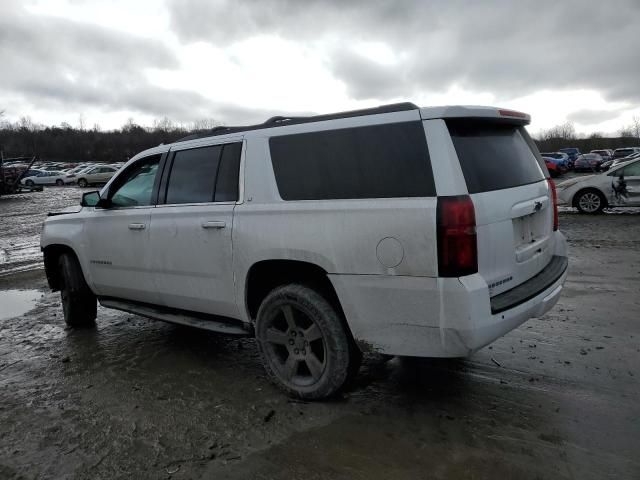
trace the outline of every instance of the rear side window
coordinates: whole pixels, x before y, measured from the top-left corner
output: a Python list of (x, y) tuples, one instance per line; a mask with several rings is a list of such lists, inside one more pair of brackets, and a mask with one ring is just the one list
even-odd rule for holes
[(165, 204), (181, 204), (219, 202), (224, 201), (236, 201), (238, 197), (238, 183), (240, 156), (242, 143), (234, 143), (232, 144), (211, 146), (177, 151), (174, 155), (166, 189), (166, 195)]
[(239, 172), (242, 143), (235, 143), (233, 144), (228, 144), (224, 146), (217, 176), (215, 192), (215, 202), (238, 201)]
[(396, 123), (272, 137), (269, 142), (272, 162), (280, 196), (285, 200), (312, 200), (435, 196), (435, 189), (424, 130), (421, 122)]
[(464, 119), (453, 119), (446, 122), (466, 181), (469, 193), (478, 193), (515, 187), (544, 180), (546, 168), (539, 158), (536, 148), (525, 129), (520, 126), (483, 121)]
[(221, 150), (221, 146), (208, 147), (177, 151), (174, 156), (168, 182), (166, 200), (167, 204), (201, 203), (212, 202), (214, 198), (214, 188)]

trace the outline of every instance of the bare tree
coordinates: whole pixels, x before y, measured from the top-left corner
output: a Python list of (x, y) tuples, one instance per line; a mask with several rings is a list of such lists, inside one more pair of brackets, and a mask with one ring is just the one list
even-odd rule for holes
[(557, 125), (545, 131), (541, 131), (541, 140), (559, 139), (568, 140), (573, 140), (577, 138), (576, 131), (574, 126), (572, 122), (566, 122), (563, 124)]
[(18, 128), (24, 130), (31, 131), (31, 132), (36, 130), (36, 127), (30, 116), (23, 116), (19, 119), (18, 124)]
[(152, 131), (157, 131), (168, 132), (173, 130), (176, 128), (173, 122), (165, 115), (162, 119), (154, 119), (153, 122)]
[(634, 135), (631, 126), (624, 126), (618, 130), (620, 137), (633, 137)]
[(193, 121), (190, 130), (197, 131), (203, 131), (212, 129), (220, 124), (212, 118), (206, 118)]
[(634, 137), (639, 138), (640, 138), (640, 117), (636, 116), (633, 116), (632, 120), (632, 124), (630, 126), (631, 132)]

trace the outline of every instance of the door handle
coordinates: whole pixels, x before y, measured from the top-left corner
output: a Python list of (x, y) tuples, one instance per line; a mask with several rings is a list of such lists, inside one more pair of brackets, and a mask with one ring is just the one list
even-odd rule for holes
[(144, 230), (146, 227), (146, 225), (142, 223), (130, 223), (128, 226), (129, 229), (134, 230)]
[(208, 222), (203, 222), (201, 226), (206, 229), (221, 229), (226, 227), (226, 223), (223, 221), (206, 221)]

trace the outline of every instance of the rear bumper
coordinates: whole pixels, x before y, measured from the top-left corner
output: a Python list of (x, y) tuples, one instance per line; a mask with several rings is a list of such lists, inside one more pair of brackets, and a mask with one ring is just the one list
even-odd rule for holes
[(559, 232), (555, 259), (538, 275), (519, 287), (514, 288), (511, 297), (502, 294), (490, 299), (487, 284), (479, 274), (458, 278), (436, 278), (369, 275), (330, 275), (354, 337), (363, 350), (395, 355), (429, 357), (466, 357), (517, 327), (530, 318), (542, 316), (554, 306), (560, 296), (567, 273), (566, 247), (562, 235)]

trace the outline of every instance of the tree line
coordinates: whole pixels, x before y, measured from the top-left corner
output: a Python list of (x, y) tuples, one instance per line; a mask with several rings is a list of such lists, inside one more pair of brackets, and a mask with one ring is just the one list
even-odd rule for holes
[(574, 147), (579, 148), (581, 152), (587, 152), (597, 149), (612, 149), (636, 146), (640, 146), (640, 117), (634, 116), (631, 124), (623, 127), (618, 131), (619, 136), (615, 137), (607, 137), (603, 134), (598, 132), (594, 132), (586, 136), (579, 136), (576, 132), (574, 125), (570, 122), (555, 126), (547, 130), (542, 131), (534, 138), (541, 152), (552, 152), (564, 147)]
[[(81, 115), (77, 127), (66, 123), (56, 126), (46, 126), (35, 123), (28, 117), (23, 117), (16, 122), (2, 121), (2, 114), (0, 110), (0, 148), (5, 158), (37, 155), (41, 160), (74, 162), (93, 161), (106, 163), (125, 161), (140, 151), (165, 143), (171, 143), (190, 134), (207, 131), (219, 125), (215, 120), (209, 119), (200, 120), (187, 125), (177, 124), (166, 118), (153, 121), (152, 126), (140, 126), (130, 119), (119, 129), (104, 131), (97, 124), (90, 128), (86, 128)], [(620, 129), (618, 137), (606, 137), (598, 132), (585, 136), (578, 135), (572, 123), (568, 122), (540, 132), (534, 139), (542, 152), (555, 151), (563, 147), (576, 147), (585, 152), (595, 149), (640, 146), (640, 117), (634, 117), (632, 124)]]
[(16, 122), (0, 121), (0, 148), (5, 158), (37, 155), (41, 160), (73, 162), (92, 161), (104, 163), (125, 161), (141, 151), (161, 144), (171, 143), (190, 134), (209, 130), (218, 124), (214, 121), (209, 119), (193, 122), (188, 125), (176, 124), (166, 118), (154, 121), (151, 126), (140, 126), (130, 119), (119, 129), (104, 131), (97, 124), (90, 128), (85, 128), (81, 121), (77, 128), (66, 123), (56, 126), (46, 126), (34, 123), (29, 117), (24, 117)]

